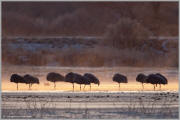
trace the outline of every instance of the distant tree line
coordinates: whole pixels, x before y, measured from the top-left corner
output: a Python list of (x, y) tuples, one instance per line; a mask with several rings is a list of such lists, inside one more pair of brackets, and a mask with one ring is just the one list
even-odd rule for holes
[(132, 20), (135, 20), (155, 35), (159, 35), (178, 36), (178, 2), (51, 2), (2, 2), (2, 30), (3, 36), (11, 36), (15, 35), (19, 36), (21, 35), (25, 36), (56, 35), (103, 35), (107, 27), (111, 24), (119, 23), (117, 22), (124, 18), (128, 18)]

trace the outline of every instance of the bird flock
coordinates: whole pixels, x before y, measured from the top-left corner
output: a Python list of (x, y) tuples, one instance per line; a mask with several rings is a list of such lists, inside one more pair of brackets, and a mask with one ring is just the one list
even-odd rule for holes
[(10, 79), (10, 81), (16, 83), (17, 85), (17, 91), (18, 89), (18, 83), (22, 83), (29, 84), (29, 89), (31, 89), (32, 85), (35, 84), (39, 84), (40, 83), (38, 78), (31, 75), (27, 74), (23, 76), (21, 76), (17, 74), (13, 74)]
[[(100, 81), (96, 76), (91, 73), (86, 73), (83, 75), (77, 73), (71, 72), (68, 73), (64, 76), (58, 73), (53, 72), (49, 72), (46, 77), (47, 81), (55, 83), (54, 84), (54, 89), (56, 89), (56, 82), (65, 82), (72, 83), (73, 90), (74, 92), (74, 84), (79, 84), (80, 86), (80, 90), (82, 89), (82, 85), (84, 85), (84, 89), (83, 87), (84, 90), (87, 84), (88, 85), (90, 86), (90, 92), (91, 90), (91, 84), (97, 84), (98, 86), (100, 85)], [(144, 83), (151, 84), (154, 86), (154, 90), (159, 85), (160, 90), (161, 88), (161, 84), (164, 85), (168, 84), (168, 81), (166, 77), (159, 73), (152, 74), (146, 75), (142, 73), (141, 73), (137, 75), (136, 80), (136, 81), (141, 83), (142, 85), (142, 89), (144, 89)], [(29, 84), (29, 90), (30, 90), (33, 84), (40, 84), (39, 80), (37, 77), (27, 74), (23, 76), (16, 74), (12, 74), (10, 80), (10, 82), (13, 82), (17, 84), (17, 91), (18, 89), (18, 83), (22, 83)], [(128, 83), (128, 80), (126, 76), (118, 73), (116, 73), (112, 78), (113, 81), (118, 83), (119, 85), (119, 91), (120, 89), (120, 83)]]
[(144, 88), (144, 83), (149, 83), (153, 85), (154, 87), (154, 91), (156, 86), (157, 88), (158, 83), (161, 90), (161, 84), (166, 85), (164, 84), (168, 84), (168, 81), (166, 77), (159, 73), (153, 74), (151, 74), (147, 76), (141, 73), (136, 77), (136, 81), (139, 82), (143, 83), (142, 84), (143, 90)]

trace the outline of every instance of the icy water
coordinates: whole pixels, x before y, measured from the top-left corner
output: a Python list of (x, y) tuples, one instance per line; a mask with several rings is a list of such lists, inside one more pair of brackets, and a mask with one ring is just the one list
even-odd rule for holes
[[(31, 74), (39, 78), (40, 82), (39, 86), (36, 84), (32, 86), (32, 91), (72, 91), (72, 84), (64, 82), (58, 82), (56, 85), (56, 89), (53, 88), (53, 83), (48, 82), (46, 79), (46, 75), (50, 72), (57, 72), (63, 75), (65, 75), (69, 72), (76, 72), (82, 74), (88, 72), (92, 73), (98, 77), (100, 81), (100, 86), (92, 84), (92, 91), (119, 91), (119, 89), (118, 84), (112, 81), (112, 78), (115, 73), (120, 73), (126, 75), (128, 79), (128, 83), (126, 84), (121, 83), (120, 91), (140, 91), (142, 90), (142, 86), (140, 83), (136, 82), (136, 78), (137, 74), (142, 73), (146, 74), (147, 75), (151, 73), (156, 73), (158, 72), (166, 76), (168, 80), (168, 85), (162, 85), (161, 91), (178, 91), (178, 69), (176, 68), (149, 68), (129, 67), (92, 67), (94, 68), (86, 67), (53, 67), (55, 66), (50, 67), (42, 66), (43, 67), (25, 66), (7, 66), (7, 65), (2, 67), (2, 91), (15, 91), (16, 89), (16, 84), (10, 82), (10, 78), (11, 74), (16, 73), (23, 75), (27, 74)], [(24, 84), (19, 84), (19, 91), (28, 91), (28, 85)], [(145, 84), (145, 91), (149, 91), (153, 90), (153, 85), (149, 84)], [(75, 84), (75, 91), (79, 91), (80, 89), (78, 84)], [(89, 86), (86, 86), (84, 90), (85, 91), (90, 91)], [(160, 90), (158, 86), (155, 90)]]
[(178, 97), (179, 97), (177, 92), (173, 92), (151, 91), (153, 92), (145, 91), (141, 92), (137, 91), (132, 91), (130, 92), (127, 91), (123, 92), (2, 92), (2, 118), (14, 118), (18, 119), (23, 118), (54, 118), (59, 119), (70, 118), (68, 119), (74, 118), (79, 119), (84, 118), (99, 119), (105, 118), (109, 119), (122, 118), (164, 118), (168, 119), (173, 118), (178, 118)]
[[(6, 119), (14, 118), (18, 119), (23, 118), (25, 119), (30, 118), (50, 118), (63, 119), (67, 118), (69, 119), (74, 118), (79, 119), (83, 118), (100, 119), (104, 118), (108, 119), (131, 118), (164, 118), (169, 119), (173, 118), (178, 119), (178, 97), (178, 68), (149, 68), (127, 67), (101, 67), (97, 68), (77, 67), (44, 67), (22, 66), (3, 66), (2, 69), (2, 118), (8, 118)], [(53, 84), (46, 80), (46, 75), (50, 72), (57, 72), (65, 76), (69, 72), (76, 72), (82, 74), (89, 72), (95, 74), (99, 78), (100, 82), (100, 86), (96, 85), (92, 85), (92, 91), (89, 91), (89, 86), (87, 86), (81, 92), (77, 83), (75, 86), (75, 92), (72, 92), (72, 84), (68, 83), (62, 82), (57, 83), (56, 89), (53, 88)], [(168, 85), (162, 85), (161, 91), (158, 86), (157, 91), (153, 91), (153, 86), (149, 84), (145, 84), (145, 88), (143, 91), (140, 83), (136, 82), (136, 78), (137, 74), (141, 73), (148, 74), (158, 72), (166, 76), (168, 80)], [(23, 84), (19, 84), (19, 89), (17, 92), (15, 83), (10, 83), (10, 77), (12, 73), (17, 73), (22, 75), (29, 74), (36, 76), (40, 79), (40, 85), (33, 85), (31, 90), (28, 90), (28, 85)], [(121, 84), (120, 91), (117, 83), (112, 82), (112, 76), (116, 73), (120, 73), (126, 75), (128, 79), (128, 84)]]

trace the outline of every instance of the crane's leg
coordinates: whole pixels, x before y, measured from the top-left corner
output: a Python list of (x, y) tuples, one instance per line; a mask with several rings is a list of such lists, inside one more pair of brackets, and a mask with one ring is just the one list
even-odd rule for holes
[(144, 84), (142, 82), (142, 90), (144, 90)]
[(30, 85), (29, 83), (29, 91), (30, 89), (31, 83)]
[(91, 83), (90, 85), (90, 92), (91, 90)]
[(159, 86), (161, 91), (161, 84)]
[(154, 92), (155, 90), (155, 84), (154, 86)]
[(54, 81), (54, 89), (56, 89), (56, 83)]
[(119, 92), (120, 90), (120, 82), (119, 84)]
[(17, 84), (17, 91), (18, 89), (18, 82)]
[(80, 92), (81, 90), (81, 83), (80, 85)]
[(32, 85), (34, 84), (31, 84), (30, 88), (31, 87), (32, 90)]
[(73, 93), (74, 91), (74, 82), (73, 84)]
[(83, 90), (84, 90), (86, 86), (85, 84)]

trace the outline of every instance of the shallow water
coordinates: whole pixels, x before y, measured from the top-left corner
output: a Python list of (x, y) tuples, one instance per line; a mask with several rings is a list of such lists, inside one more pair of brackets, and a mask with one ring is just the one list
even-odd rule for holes
[[(3, 66), (2, 69), (2, 118), (8, 118), (6, 119), (14, 118), (18, 119), (25, 118), (23, 119), (34, 118), (47, 118), (51, 119), (53, 118), (58, 119), (62, 118), (63, 119), (69, 118), (70, 119), (83, 119), (87, 118), (96, 119), (117, 119), (152, 118), (165, 118), (167, 119), (178, 118), (178, 110), (179, 106), (178, 101), (179, 96), (178, 93), (178, 68), (150, 68), (128, 67), (95, 67), (91, 68), (87, 67), (50, 67), (19, 66)], [(56, 83), (56, 89), (53, 88), (53, 84), (46, 80), (46, 75), (50, 72), (57, 72), (65, 76), (70, 71), (77, 72), (81, 74), (88, 72), (95, 74), (99, 79), (101, 83), (100, 86), (96, 85), (92, 85), (92, 91), (89, 91), (89, 86), (87, 86), (81, 91), (79, 90), (79, 86), (77, 83), (75, 86), (75, 92), (72, 92), (72, 84), (63, 82)], [(158, 72), (166, 76), (168, 80), (168, 85), (162, 85), (161, 91), (158, 87), (155, 92), (153, 90), (153, 86), (149, 84), (144, 84), (145, 88), (142, 92), (142, 85), (136, 81), (136, 75), (140, 73), (149, 74)], [(19, 84), (19, 89), (17, 92), (15, 83), (10, 83), (9, 77), (14, 73), (17, 73), (22, 75), (29, 74), (36, 76), (40, 79), (40, 85), (32, 85), (32, 90), (28, 90), (28, 85), (23, 84)], [(119, 91), (118, 84), (112, 81), (112, 77), (116, 72), (126, 75), (128, 79), (128, 84), (121, 84), (121, 87)]]
[[(53, 90), (60, 91), (72, 91), (72, 84), (64, 82), (58, 82), (56, 85), (56, 89), (53, 88), (53, 83), (48, 82), (46, 79), (46, 75), (50, 72), (57, 72), (63, 75), (65, 75), (69, 72), (76, 72), (82, 74), (88, 72), (92, 73), (98, 77), (101, 83), (100, 86), (96, 85), (92, 85), (92, 91), (119, 91), (119, 89), (118, 84), (112, 81), (112, 78), (115, 73), (120, 73), (126, 75), (128, 79), (128, 83), (126, 84), (121, 84), (120, 91), (140, 91), (142, 90), (142, 86), (140, 83), (136, 82), (136, 78), (137, 74), (142, 73), (146, 74), (147, 75), (151, 73), (156, 73), (158, 72), (166, 76), (168, 80), (168, 85), (162, 85), (162, 86), (161, 90), (166, 91), (170, 90), (171, 91), (178, 91), (178, 68), (166, 67), (162, 68), (158, 68), (152, 67), (153, 68), (127, 67), (91, 67), (93, 68), (87, 67), (66, 67), (46, 66), (39, 66), (41, 67), (33, 66), (8, 66), (6, 65), (2, 67), (2, 90), (5, 91), (11, 91), (16, 90), (16, 84), (14, 83), (10, 83), (10, 78), (11, 74), (16, 73), (23, 75), (27, 74), (31, 74), (38, 77), (40, 80), (40, 84), (38, 85), (36, 84), (32, 86), (32, 90), (35, 91), (55, 91)], [(19, 84), (19, 91), (27, 91), (28, 89), (28, 85), (24, 84)], [(153, 90), (153, 85), (149, 84), (145, 84), (145, 91), (149, 91)], [(75, 83), (75, 91), (79, 91), (79, 85)], [(82, 91), (90, 91), (89, 86), (86, 86), (84, 90)], [(160, 90), (158, 86), (155, 90)]]

